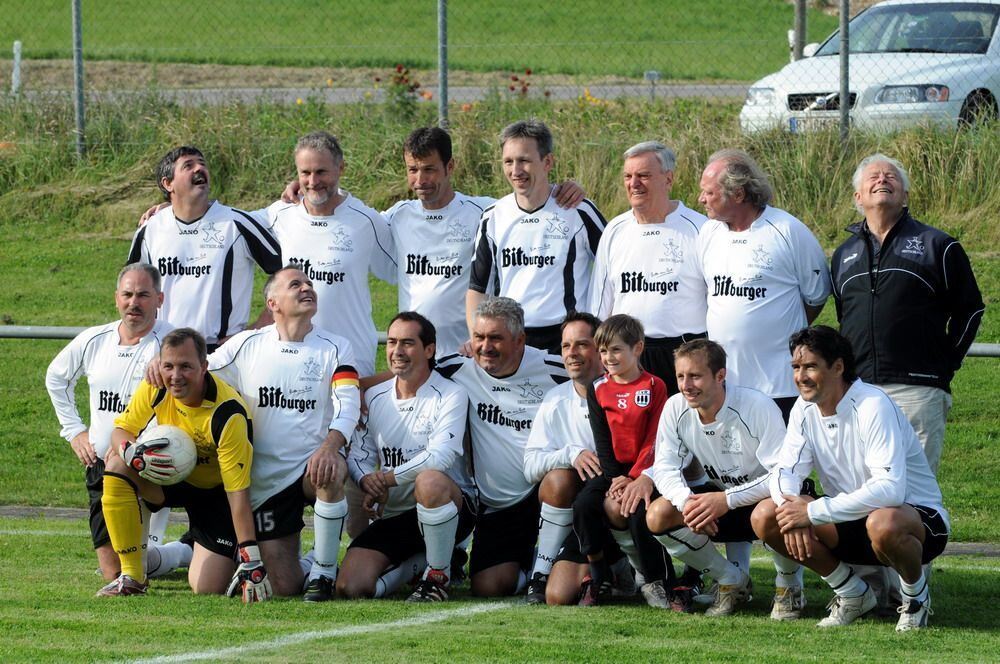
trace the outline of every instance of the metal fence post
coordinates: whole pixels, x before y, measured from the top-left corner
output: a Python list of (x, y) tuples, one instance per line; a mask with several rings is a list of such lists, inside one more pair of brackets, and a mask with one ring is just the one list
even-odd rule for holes
[(74, 78), (76, 134), (76, 150), (78, 158), (82, 158), (85, 151), (85, 129), (84, 114), (82, 33), (81, 0), (72, 0)]
[(846, 143), (849, 134), (850, 114), (849, 69), (849, 59), (850, 39), (849, 30), (850, 4), (849, 0), (841, 0), (840, 7), (840, 85), (839, 98), (840, 120), (840, 138), (842, 143)]
[(802, 59), (803, 55), (803, 50), (806, 43), (807, 20), (806, 4), (806, 0), (795, 0), (794, 27), (794, 33), (795, 33), (792, 50), (792, 59), (795, 61)]
[(14, 41), (13, 46), (13, 58), (11, 84), (11, 95), (17, 97), (19, 94), (21, 83), (21, 69), (22, 41)]
[(448, 124), (448, 60), (447, 47), (448, 43), (447, 34), (447, 0), (438, 0), (438, 75), (439, 79), (438, 90), (438, 112), (439, 118), (438, 123), (440, 127), (447, 128)]

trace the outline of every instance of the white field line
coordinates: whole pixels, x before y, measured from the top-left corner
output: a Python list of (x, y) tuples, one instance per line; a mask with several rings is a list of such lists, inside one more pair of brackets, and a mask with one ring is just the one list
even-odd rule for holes
[(270, 640), (257, 642), (235, 647), (163, 656), (150, 659), (132, 661), (145, 664), (215, 660), (259, 654), (263, 651), (309, 642), (382, 631), (388, 629), (414, 627), (444, 621), (450, 618), (463, 617), (515, 607), (517, 605), (509, 602), (491, 602), (446, 610), (429, 612), (397, 621), (340, 627), (326, 630), (301, 632), (281, 636)]
[(88, 537), (89, 533), (83, 530), (77, 531), (62, 531), (40, 530), (16, 529), (0, 529), (0, 536), (40, 536), (63, 537)]

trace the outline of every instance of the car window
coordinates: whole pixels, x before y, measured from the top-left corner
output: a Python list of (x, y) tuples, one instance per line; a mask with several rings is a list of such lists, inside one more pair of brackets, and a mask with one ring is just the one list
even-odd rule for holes
[[(850, 22), (851, 53), (909, 52), (914, 53), (985, 53), (996, 28), (1000, 11), (1000, 6), (970, 3), (943, 3), (912, 5), (876, 6), (859, 14)], [(839, 31), (830, 36), (817, 51), (816, 56), (839, 55)]]

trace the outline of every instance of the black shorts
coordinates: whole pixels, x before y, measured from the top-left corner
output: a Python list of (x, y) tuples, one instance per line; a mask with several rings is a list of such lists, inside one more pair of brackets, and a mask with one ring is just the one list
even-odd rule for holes
[(155, 510), (165, 507), (183, 507), (188, 515), (189, 523), (189, 532), (193, 540), (208, 550), (234, 560), (238, 544), (233, 524), (227, 493), (222, 485), (209, 489), (195, 487), (185, 481), (175, 485), (162, 486), (165, 497), (163, 505), (149, 507)]
[[(575, 531), (571, 530), (567, 535), (557, 554), (554, 563), (564, 561), (579, 564), (588, 564), (588, 560), (585, 554), (582, 553), (579, 539)], [(608, 531), (606, 540), (603, 551), (605, 559), (611, 564), (617, 563), (624, 555), (619, 546), (609, 531)]]
[[(378, 551), (387, 557), (393, 565), (397, 566), (415, 554), (425, 551), (425, 543), (419, 524), (416, 506), (408, 511), (390, 517), (375, 520), (357, 537), (351, 542), (349, 549), (360, 548)], [(459, 512), (458, 529), (456, 535), (456, 545), (467, 537), (472, 532), (476, 522), (474, 504), (468, 496), (463, 494), (462, 506)]]
[(540, 504), (538, 498), (538, 489), (537, 484), (531, 493), (515, 505), (485, 514), (480, 513), (474, 530), (469, 569), (471, 576), (491, 567), (504, 563), (515, 562), (525, 571), (529, 570), (534, 562), (540, 515)]
[[(750, 518), (756, 504), (730, 510), (717, 521), (718, 533), (710, 539), (714, 542), (732, 542), (755, 541), (757, 537), (752, 528)], [(715, 486), (707, 483), (690, 488), (693, 494), (700, 494), (718, 490)]]
[(640, 364), (645, 370), (661, 379), (666, 385), (668, 397), (678, 393), (676, 372), (674, 362), (674, 351), (686, 341), (708, 337), (706, 332), (681, 335), (680, 337), (646, 337), (644, 343), (644, 349), (640, 359)]
[(304, 506), (312, 504), (304, 493), (302, 476), (287, 487), (269, 498), (253, 512), (256, 536), (258, 541), (267, 541), (274, 540), (298, 533), (304, 528), (303, 514)]
[[(885, 566), (876, 556), (869, 538), (866, 525), (868, 517), (862, 519), (834, 524), (838, 535), (838, 544), (831, 551), (834, 556), (840, 560), (852, 564)], [(948, 533), (946, 525), (939, 512), (935, 509), (917, 505), (912, 505), (919, 515), (926, 531), (926, 535), (922, 552), (922, 563), (929, 563), (943, 552), (948, 540)]]
[(103, 459), (97, 459), (92, 466), (85, 468), (85, 480), (89, 501), (89, 520), (92, 542), (95, 549), (99, 548), (110, 543), (110, 537), (108, 533), (102, 507), (103, 481), (105, 466)]

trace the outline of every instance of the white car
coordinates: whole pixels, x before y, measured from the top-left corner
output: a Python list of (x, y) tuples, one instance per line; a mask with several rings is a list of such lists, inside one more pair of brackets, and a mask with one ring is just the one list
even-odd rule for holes
[[(849, 23), (850, 49), (849, 101), (852, 127), (885, 131), (922, 124), (954, 128), (986, 118), (997, 118), (1000, 95), (1000, 40), (997, 35), (1000, 0), (888, 0), (859, 13)], [(821, 45), (806, 46), (807, 56), (760, 80), (749, 89), (740, 117), (741, 130), (748, 133), (778, 128), (796, 132), (839, 124), (840, 37), (837, 31)]]

